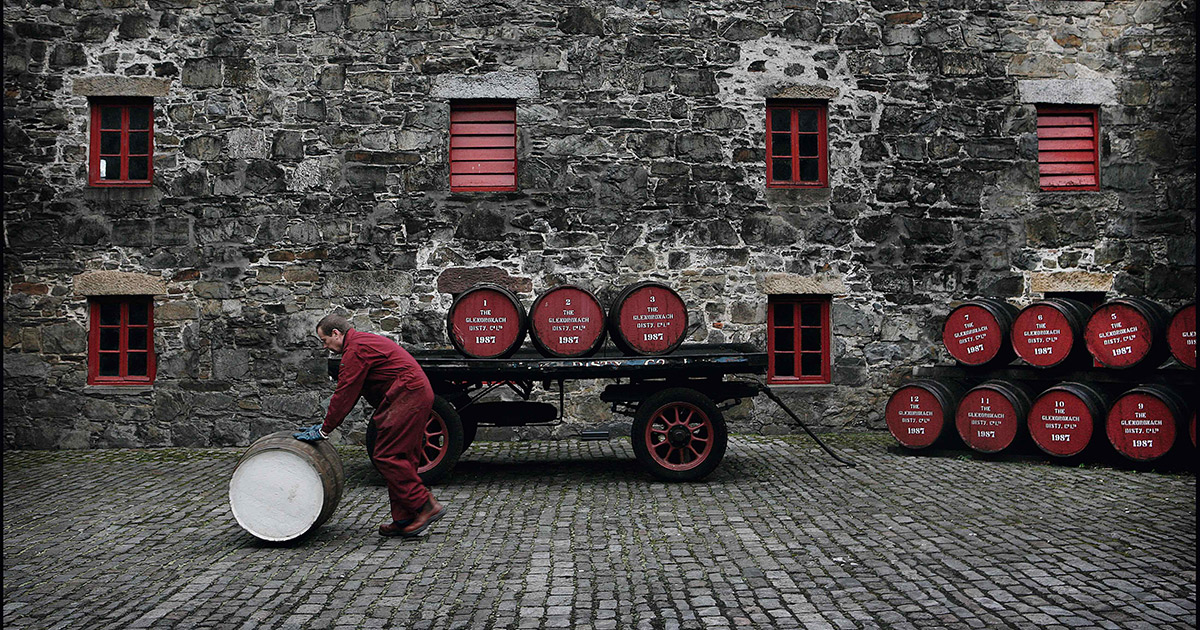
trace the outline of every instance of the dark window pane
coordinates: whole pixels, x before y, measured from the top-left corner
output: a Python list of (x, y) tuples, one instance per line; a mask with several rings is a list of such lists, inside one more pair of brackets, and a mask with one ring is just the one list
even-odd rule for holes
[(128, 376), (146, 376), (148, 372), (147, 353), (134, 352), (128, 354)]
[(99, 356), (99, 376), (119, 376), (119, 361), (120, 355), (117, 353), (101, 353)]
[(149, 153), (149, 132), (134, 132), (129, 134), (129, 155), (144, 155)]
[(100, 328), (100, 344), (99, 349), (103, 351), (113, 351), (120, 350), (120, 328)]
[(799, 162), (800, 171), (799, 176), (799, 181), (812, 182), (819, 181), (819, 171), (816, 159), (801, 159)]
[(772, 131), (786, 131), (790, 130), (790, 125), (791, 111), (783, 109), (773, 109), (771, 112), (771, 127)]
[(801, 355), (801, 375), (806, 376), (819, 376), (822, 372), (822, 359), (820, 354), (813, 354), (805, 353)]
[(790, 353), (776, 353), (775, 358), (775, 376), (795, 376), (794, 361), (794, 355)]
[(149, 108), (141, 107), (136, 107), (134, 108), (130, 108), (130, 129), (149, 129)]
[(114, 325), (119, 325), (121, 322), (120, 309), (120, 303), (114, 302), (105, 302), (100, 304), (100, 324), (105, 326)]
[(148, 179), (148, 157), (131, 157), (128, 162), (129, 170), (128, 179), (133, 180), (141, 180)]
[(791, 171), (793, 162), (789, 159), (772, 159), (772, 181), (790, 181), (792, 177)]
[(818, 138), (816, 134), (801, 134), (798, 138), (798, 156), (810, 157), (814, 157), (818, 155), (817, 150), (817, 140)]
[(132, 327), (128, 329), (128, 349), (133, 350), (147, 350), (147, 338), (148, 328), (143, 328)]
[(144, 325), (148, 324), (148, 301), (144, 300), (134, 300), (129, 303), (129, 325)]
[(775, 133), (771, 134), (772, 140), (772, 144), (771, 148), (773, 156), (790, 156), (792, 152), (790, 134), (785, 134)]
[(818, 118), (816, 110), (799, 110), (798, 115), (797, 130), (803, 132), (818, 132), (817, 123)]
[(774, 314), (774, 325), (778, 327), (781, 326), (787, 326), (789, 327), (794, 325), (793, 304), (780, 303), (773, 306)]
[(775, 346), (774, 351), (791, 352), (795, 350), (794, 329), (782, 329), (776, 331), (774, 338)]
[(814, 303), (801, 304), (801, 325), (806, 326), (822, 326), (821, 315), (821, 305)]
[(801, 328), (801, 350), (806, 351), (820, 351), (822, 347), (821, 339), (823, 331), (819, 328)]
[(121, 124), (122, 112), (121, 108), (115, 107), (101, 107), (101, 129), (121, 129)]
[(120, 157), (106, 157), (100, 159), (100, 177), (103, 179), (120, 179), (121, 175), (120, 162)]
[(101, 154), (120, 154), (121, 150), (121, 133), (116, 131), (111, 132), (101, 132), (100, 150)]

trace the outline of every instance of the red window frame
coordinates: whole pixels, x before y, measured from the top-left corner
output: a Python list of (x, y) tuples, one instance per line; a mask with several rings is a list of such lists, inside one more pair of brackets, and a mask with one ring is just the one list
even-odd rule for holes
[(830, 323), (830, 310), (831, 300), (830, 296), (771, 296), (768, 301), (768, 384), (831, 384), (831, 351), (832, 339)]
[[(828, 188), (828, 159), (827, 102), (774, 102), (767, 105), (766, 135), (767, 187), (772, 188)], [(800, 129), (802, 113), (816, 112), (815, 129)], [(801, 166), (815, 163), (816, 169), (815, 178), (805, 178)], [(787, 117), (786, 128), (777, 129), (784, 126), (778, 118)], [(815, 147), (810, 146), (809, 138), (815, 138)], [(778, 177), (783, 171), (787, 171), (787, 178)]]
[[(93, 98), (91, 104), (89, 161), (88, 165), (89, 185), (103, 187), (147, 187), (152, 185), (154, 166), (154, 115), (153, 100), (148, 98), (106, 98)], [(130, 177), (130, 162), (144, 157), (146, 164), (145, 178)], [(130, 112), (142, 109), (148, 110), (144, 130)], [(146, 134), (145, 153), (137, 146), (131, 146), (131, 135), (136, 142), (136, 137), (142, 133)], [(117, 164), (118, 172), (115, 177), (109, 176), (108, 167), (114, 160)], [(108, 138), (120, 139), (116, 148), (103, 141)], [(111, 120), (113, 112), (119, 112), (119, 122)], [(101, 174), (101, 162), (104, 161), (105, 173)]]
[(1040, 186), (1042, 190), (1050, 191), (1065, 190), (1099, 190), (1099, 109), (1095, 107), (1084, 107), (1038, 106), (1037, 111), (1038, 159)]
[[(118, 297), (93, 298), (89, 303), (89, 327), (88, 385), (145, 385), (154, 382), (156, 374), (156, 357), (154, 349), (154, 305), (152, 296), (126, 296)], [(130, 323), (130, 307), (135, 304), (145, 306), (145, 323)], [(139, 361), (130, 359), (144, 354), (144, 374), (130, 374), (131, 367), (135, 372), (142, 372), (138, 365)], [(111, 317), (114, 307), (119, 316), (114, 323)], [(114, 361), (116, 367), (115, 372), (110, 366), (102, 370), (102, 362), (112, 366)], [(107, 308), (110, 319), (102, 318), (102, 312)], [(144, 344), (137, 341), (143, 330)], [(137, 349), (136, 345), (146, 345)]]
[(451, 101), (449, 147), (450, 191), (457, 192), (517, 191), (516, 126), (516, 105), (510, 101)]

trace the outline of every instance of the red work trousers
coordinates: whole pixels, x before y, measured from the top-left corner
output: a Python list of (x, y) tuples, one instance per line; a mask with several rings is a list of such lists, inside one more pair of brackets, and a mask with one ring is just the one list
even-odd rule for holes
[(417, 389), (408, 389), (411, 383), (394, 383), (389, 389), (372, 419), (376, 426), (376, 435), (372, 459), (376, 467), (385, 479), (388, 491), (393, 521), (413, 518), (432, 495), (422, 483), (417, 471), (420, 463), (420, 453), (424, 444), (425, 432), (431, 414), (434, 396), (431, 388), (427, 381)]

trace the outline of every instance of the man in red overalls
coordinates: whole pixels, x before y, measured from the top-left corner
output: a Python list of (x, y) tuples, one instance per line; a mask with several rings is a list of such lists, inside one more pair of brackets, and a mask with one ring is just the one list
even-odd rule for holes
[(326, 349), (343, 355), (336, 388), (323, 423), (294, 434), (297, 439), (308, 441), (324, 439), (341, 424), (361, 395), (376, 409), (372, 418), (377, 431), (372, 459), (386, 481), (390, 501), (392, 522), (379, 526), (380, 535), (415, 537), (445, 514), (445, 509), (422, 483), (417, 473), (424, 432), (431, 413), (434, 396), (429, 380), (413, 357), (396, 343), (382, 336), (353, 330), (345, 318), (331, 313), (317, 324), (317, 335)]

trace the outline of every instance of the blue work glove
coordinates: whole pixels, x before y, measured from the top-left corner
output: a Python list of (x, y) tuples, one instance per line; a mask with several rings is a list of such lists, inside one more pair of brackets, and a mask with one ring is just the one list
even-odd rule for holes
[(293, 436), (297, 439), (302, 441), (313, 442), (325, 439), (329, 436), (322, 431), (322, 424), (316, 424), (307, 429), (294, 433)]

